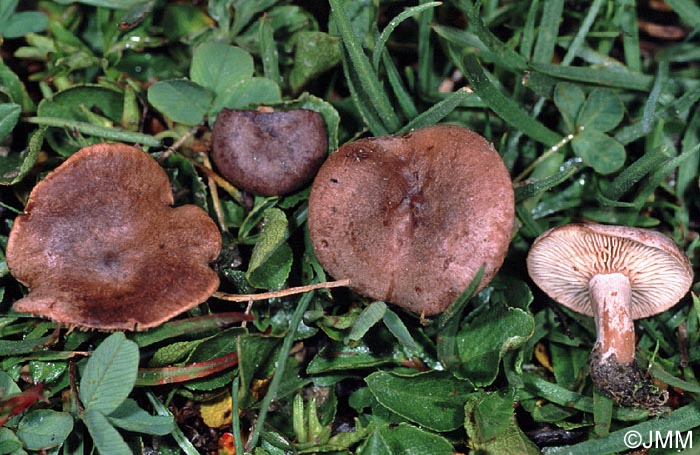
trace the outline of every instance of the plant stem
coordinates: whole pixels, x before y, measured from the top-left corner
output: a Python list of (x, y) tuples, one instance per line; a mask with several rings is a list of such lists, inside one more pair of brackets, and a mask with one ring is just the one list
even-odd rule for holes
[(314, 292), (309, 292), (301, 298), (290, 322), (289, 330), (286, 335), (279, 353), (275, 362), (275, 373), (270, 383), (268, 391), (261, 403), (259, 415), (251, 435), (246, 445), (245, 452), (250, 452), (257, 444), (261, 432), (264, 426), (266, 418), (270, 405), (275, 398), (284, 374), (288, 356), (299, 324), (310, 303), (313, 296)]

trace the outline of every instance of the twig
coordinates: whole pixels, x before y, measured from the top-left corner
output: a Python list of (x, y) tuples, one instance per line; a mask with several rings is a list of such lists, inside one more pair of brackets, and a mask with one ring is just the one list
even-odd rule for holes
[(275, 291), (255, 294), (231, 294), (220, 292), (215, 292), (212, 296), (220, 300), (235, 302), (244, 302), (260, 300), (264, 300), (272, 298), (278, 298), (296, 294), (304, 293), (319, 289), (323, 289), (349, 286), (351, 280), (347, 279), (335, 281), (319, 283), (310, 285), (288, 288), (279, 291)]

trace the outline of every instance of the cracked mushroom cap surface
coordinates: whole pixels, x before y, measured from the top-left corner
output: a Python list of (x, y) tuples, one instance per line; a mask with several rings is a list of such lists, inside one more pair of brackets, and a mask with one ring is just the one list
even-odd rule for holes
[(73, 327), (103, 330), (140, 330), (153, 327), (203, 302), (218, 288), (219, 276), (207, 265), (216, 258), (221, 247), (221, 237), (215, 224), (203, 210), (193, 204), (172, 208), (173, 197), (168, 176), (155, 160), (138, 148), (122, 144), (96, 144), (82, 149), (70, 157), (33, 188), (23, 215), (17, 216), (10, 234), (6, 254), (8, 266), (14, 277), (30, 289), (28, 295), (14, 303), (14, 310), (52, 319)]
[(590, 224), (571, 224), (550, 229), (539, 236), (532, 245), (527, 258), (527, 267), (531, 278), (551, 298), (575, 311), (590, 316), (594, 316), (594, 309), (589, 297), (589, 282), (595, 274), (623, 273), (630, 280), (632, 294), (632, 319), (648, 317), (664, 311), (676, 304), (688, 291), (692, 283), (693, 273), (691, 265), (685, 254), (671, 239), (660, 233), (645, 229), (621, 226)]
[(311, 181), (326, 157), (328, 149), (326, 128), (322, 116), (315, 111), (300, 109), (285, 111), (263, 112), (252, 110), (239, 110), (223, 109), (218, 115), (212, 131), (212, 158), (221, 175), (237, 187), (251, 193), (266, 196), (284, 195), (296, 191)]
[(445, 310), (466, 288), (483, 264), (485, 268), (479, 290), (489, 283), (503, 263), (510, 242), (514, 220), (514, 193), (509, 174), (500, 156), (490, 143), (473, 131), (457, 126), (441, 125), (419, 129), (407, 134), (363, 139), (344, 145), (327, 159), (314, 180), (309, 201), (309, 231), (314, 250), (322, 266), (337, 279), (350, 279), (350, 287), (363, 295), (399, 305), (418, 314), (435, 315)]

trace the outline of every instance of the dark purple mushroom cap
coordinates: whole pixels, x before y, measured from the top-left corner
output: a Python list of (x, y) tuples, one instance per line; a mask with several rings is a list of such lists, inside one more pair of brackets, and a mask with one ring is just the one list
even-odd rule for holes
[(363, 139), (344, 145), (324, 163), (314, 181), (309, 202), (309, 230), (315, 252), (322, 266), (337, 279), (350, 279), (352, 288), (365, 296), (397, 304), (419, 314), (433, 315), (444, 311), (470, 283), (483, 264), (485, 270), (479, 289), (487, 285), (501, 266), (509, 246), (514, 220), (514, 194), (510, 177), (499, 154), (483, 137), (463, 127), (443, 125), (424, 128), (404, 135)]
[(17, 216), (10, 234), (6, 253), (8, 267), (17, 280), (29, 287), (30, 294), (14, 303), (14, 310), (49, 318), (70, 326), (106, 330), (141, 330), (155, 326), (203, 302), (219, 287), (218, 275), (207, 265), (219, 255), (221, 237), (215, 224), (203, 210), (193, 205), (172, 208), (173, 198), (168, 176), (157, 162), (140, 149), (122, 144), (98, 144), (79, 150), (32, 189), (23, 215)]
[(220, 174), (237, 187), (251, 193), (266, 196), (284, 195), (296, 191), (312, 180), (327, 155), (327, 135), (323, 118), (316, 112), (308, 110), (298, 110), (267, 112), (262, 112), (251, 110), (234, 110), (224, 109), (219, 113), (213, 128), (212, 158)]

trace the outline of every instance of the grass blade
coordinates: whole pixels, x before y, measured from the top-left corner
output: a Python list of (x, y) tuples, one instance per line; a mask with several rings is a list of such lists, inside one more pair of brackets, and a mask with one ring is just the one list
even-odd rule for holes
[(668, 60), (660, 60), (655, 81), (650, 94), (645, 105), (642, 121), (642, 129), (645, 134), (648, 133), (655, 118), (656, 106), (662, 90), (665, 86), (668, 78), (669, 64)]
[(641, 61), (641, 57), (639, 39), (639, 29), (637, 20), (636, 3), (634, 0), (618, 0), (618, 8), (620, 8), (620, 12), (618, 25), (622, 31), (621, 36), (623, 45), (625, 60), (628, 68), (632, 71), (638, 72), (642, 70)]
[(269, 385), (268, 391), (260, 404), (260, 412), (252, 433), (246, 445), (246, 450), (249, 451), (256, 446), (259, 438), (264, 426), (270, 406), (277, 394), (284, 374), (289, 354), (298, 326), (312, 299), (314, 292), (309, 292), (301, 298), (292, 316), (289, 327), (289, 330), (285, 337), (275, 363), (275, 373)]
[(548, 455), (584, 455), (607, 454), (627, 451), (631, 448), (626, 437), (631, 431), (640, 434), (639, 445), (645, 444), (650, 447), (654, 444), (650, 437), (656, 435), (665, 435), (670, 432), (677, 433), (688, 431), (700, 425), (700, 403), (693, 404), (680, 408), (667, 417), (651, 420), (616, 431), (603, 438), (590, 440), (571, 446), (546, 449), (542, 452)]
[(412, 118), (418, 115), (417, 109), (410, 94), (404, 85), (400, 75), (395, 65), (388, 52), (384, 51), (382, 55), (382, 59), (388, 80), (402, 112), (406, 118)]
[(524, 200), (542, 193), (551, 189), (567, 180), (583, 167), (582, 160), (575, 158), (565, 163), (560, 167), (561, 171), (557, 173), (516, 188), (515, 189), (515, 202), (518, 203)]
[(371, 104), (364, 91), (357, 89), (361, 84), (357, 79), (355, 74), (350, 69), (349, 59), (347, 56), (347, 51), (344, 47), (343, 52), (342, 66), (344, 74), (352, 100), (367, 128), (371, 131), (374, 136), (381, 136), (389, 133), (381, 120), (374, 110), (370, 108)]
[(666, 0), (666, 3), (677, 13), (681, 20), (696, 29), (700, 28), (700, 7), (698, 7), (697, 3), (689, 0)]
[(452, 93), (447, 97), (434, 105), (414, 118), (397, 132), (397, 134), (402, 134), (414, 129), (435, 124), (448, 115), (463, 102), (472, 97), (475, 97), (475, 93), (469, 92), (465, 87)]
[[(199, 451), (195, 448), (179, 427), (176, 425), (172, 433), (171, 434), (181, 449), (184, 455), (200, 455)], [(153, 393), (149, 391), (146, 394), (157, 415), (162, 416), (169, 416), (174, 418), (172, 414), (165, 405), (163, 405)]]
[(513, 100), (505, 95), (492, 84), (474, 55), (466, 55), (459, 63), (460, 68), (469, 80), (474, 90), (485, 103), (500, 117), (516, 129), (521, 131), (529, 137), (550, 147), (559, 142), (560, 136), (533, 118), (527, 113)]
[(372, 66), (377, 73), (379, 69), (379, 63), (388, 40), (392, 32), (405, 20), (416, 15), (429, 8), (433, 8), (441, 5), (443, 2), (434, 1), (405, 9), (404, 11), (396, 16), (389, 22), (381, 33), (376, 43), (372, 56)]
[[(431, 9), (426, 11), (419, 17), (418, 34), (418, 91), (424, 95), (432, 92), (434, 87), (433, 80), (434, 73), (433, 70), (434, 61), (432, 49), (430, 41), (430, 25), (434, 16), (434, 10)], [(426, 0), (420, 0), (420, 3), (424, 3)]]
[(354, 73), (360, 83), (354, 88), (366, 91), (368, 99), (386, 130), (392, 132), (400, 128), (399, 120), (386, 93), (380, 83), (376, 74), (356, 37), (345, 11), (342, 0), (329, 0), (332, 12), (348, 58), (347, 64), (349, 73)]
[(527, 67), (527, 63), (523, 57), (500, 40), (487, 28), (479, 14), (479, 5), (477, 4), (469, 9), (468, 17), (470, 30), (483, 42), (494, 57), (494, 63), (515, 72), (524, 71)]
[(153, 136), (140, 133), (123, 130), (119, 128), (113, 128), (96, 125), (89, 123), (52, 117), (30, 117), (22, 119), (29, 123), (46, 126), (63, 128), (67, 130), (74, 130), (87, 135), (94, 136), (115, 141), (138, 143), (148, 146), (157, 147), (162, 145), (160, 140)]
[(623, 170), (603, 192), (605, 198), (616, 201), (631, 189), (631, 187), (655, 169), (670, 157), (665, 148), (660, 148), (644, 155)]
[(594, 0), (592, 4), (589, 8), (586, 16), (578, 31), (570, 45), (563, 59), (561, 64), (567, 66), (572, 62), (590, 29), (603, 3), (603, 0)]
[(554, 64), (532, 63), (531, 68), (535, 71), (557, 78), (566, 80), (570, 80), (592, 84), (638, 91), (649, 91), (653, 84), (654, 79), (652, 76), (605, 68), (589, 67), (568, 67)]
[(551, 63), (553, 55), (564, 5), (564, 0), (546, 0), (543, 6), (543, 14), (540, 23), (539, 31), (532, 59), (536, 63)]
[(530, 2), (530, 4), (523, 30), (523, 34), (520, 45), (520, 53), (525, 59), (529, 60), (532, 54), (535, 38), (535, 25), (536, 17), (539, 6), (539, 0), (534, 0)]

